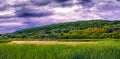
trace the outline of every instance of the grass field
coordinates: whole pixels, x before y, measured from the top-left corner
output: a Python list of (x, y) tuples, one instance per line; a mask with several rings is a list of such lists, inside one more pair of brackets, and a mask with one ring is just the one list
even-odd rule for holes
[(11, 42), (11, 40), (0, 40), (0, 43), (6, 43)]
[(72, 46), (73, 45), (66, 45), (62, 44), (61, 46), (61, 44), (55, 45), (46, 45), (36, 44), (38, 45), (32, 44), (27, 45), (29, 44), (0, 44), (0, 59), (120, 59), (120, 42), (106, 41), (102, 41), (100, 42), (99, 42), (95, 44), (84, 44)]
[(90, 42), (103, 41), (120, 41), (120, 39), (114, 39), (110, 38), (100, 39), (22, 39), (18, 38), (16, 39), (9, 39), (7, 40), (18, 41), (54, 41), (67, 42), (71, 42), (69, 41), (74, 42), (72, 41), (77, 42)]
[(67, 41), (62, 42), (58, 41), (12, 41), (7, 44), (38, 44), (51, 45), (56, 45), (60, 44), (69, 45), (75, 45), (88, 44), (95, 44), (99, 42), (74, 42), (76, 41), (70, 42), (72, 41), (68, 42), (69, 41), (65, 42)]

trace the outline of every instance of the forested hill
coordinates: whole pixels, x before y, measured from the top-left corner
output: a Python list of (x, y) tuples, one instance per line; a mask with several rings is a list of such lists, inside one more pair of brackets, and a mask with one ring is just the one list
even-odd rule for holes
[(94, 38), (92, 39), (97, 38), (120, 38), (120, 21), (115, 21), (99, 20), (91, 20), (89, 21), (83, 21), (71, 22), (56, 24), (49, 25), (37, 27), (25, 29), (18, 31), (17, 31), (13, 33), (2, 35), (1, 34), (1, 38), (19, 38), (34, 39), (79, 39)]

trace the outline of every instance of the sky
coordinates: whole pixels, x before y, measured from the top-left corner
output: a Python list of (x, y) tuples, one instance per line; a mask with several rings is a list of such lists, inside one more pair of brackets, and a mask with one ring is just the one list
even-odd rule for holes
[(86, 20), (100, 19), (107, 20), (120, 20), (120, 0), (0, 0), (0, 34), (9, 33), (19, 30), (32, 27), (41, 26), (51, 24), (65, 22), (77, 21)]

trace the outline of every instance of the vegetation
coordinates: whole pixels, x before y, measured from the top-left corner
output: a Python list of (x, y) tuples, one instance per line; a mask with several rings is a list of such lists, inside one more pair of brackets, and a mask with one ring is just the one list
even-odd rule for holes
[[(0, 34), (0, 43), (3, 43), (3, 44), (0, 44), (0, 59), (119, 59), (120, 57), (120, 21), (115, 21), (97, 20), (92, 20), (88, 21), (83, 21), (71, 22), (56, 24), (49, 25), (37, 27), (25, 29), (18, 31), (17, 31), (13, 33), (4, 34)], [(50, 40), (51, 42), (51, 39), (59, 41), (76, 41), (85, 42), (89, 42), (93, 41), (97, 43), (90, 44), (72, 45), (62, 45), (58, 44), (54, 45), (42, 45), (36, 44), (38, 45), (26, 44), (5, 44), (4, 43), (11, 42), (11, 40)]]
[(118, 39), (57, 39), (57, 41), (64, 42), (94, 42), (107, 41), (111, 41), (120, 42), (120, 40)]
[(119, 59), (120, 57), (120, 42), (107, 41), (105, 42), (101, 42), (94, 44), (85, 44), (73, 46), (65, 45), (17, 45), (13, 44), (15, 45), (1, 44), (0, 47), (0, 59)]
[(0, 43), (6, 43), (11, 42), (11, 40), (0, 40)]
[(24, 39), (44, 39), (42, 40), (47, 39), (96, 39), (107, 38), (111, 38), (120, 39), (120, 21), (115, 21), (99, 20), (92, 20), (88, 21), (83, 21), (71, 22), (56, 24), (48, 25), (39, 27), (24, 29), (19, 31), (13, 32), (15, 33), (5, 34), (0, 36), (1, 39), (10, 39), (8, 38), (14, 39), (12, 38), (19, 39), (17, 38)]

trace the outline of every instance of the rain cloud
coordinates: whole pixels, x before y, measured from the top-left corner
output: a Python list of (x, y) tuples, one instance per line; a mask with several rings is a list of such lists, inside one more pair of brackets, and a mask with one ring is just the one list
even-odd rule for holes
[(101, 19), (106, 20), (120, 20), (120, 0), (0, 0), (0, 34), (13, 32), (19, 30), (23, 29), (37, 26), (41, 26), (56, 23), (67, 22), (83, 20)]

